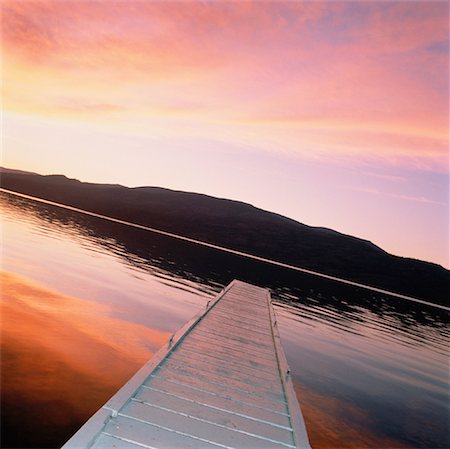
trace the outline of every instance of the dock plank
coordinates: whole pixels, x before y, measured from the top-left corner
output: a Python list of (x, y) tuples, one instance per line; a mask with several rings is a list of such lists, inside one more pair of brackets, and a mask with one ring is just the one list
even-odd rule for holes
[(197, 369), (207, 370), (218, 376), (225, 376), (228, 378), (236, 380), (240, 380), (245, 383), (248, 383), (266, 388), (268, 387), (272, 390), (281, 392), (281, 386), (275, 378), (271, 379), (258, 377), (251, 373), (242, 369), (234, 369), (230, 365), (218, 364), (212, 363), (203, 359), (197, 359), (187, 358), (182, 354), (172, 357), (172, 362), (193, 367)]
[(146, 423), (172, 429), (198, 439), (202, 441), (219, 444), (232, 448), (236, 447), (255, 448), (275, 448), (280, 449), (281, 444), (266, 438), (260, 435), (255, 435), (232, 427), (233, 423), (231, 419), (228, 420), (230, 427), (218, 424), (195, 417), (191, 415), (187, 416), (179, 412), (171, 411), (133, 401), (126, 406), (124, 412), (119, 417), (124, 416), (129, 418), (131, 417), (142, 423)]
[(111, 448), (135, 449), (139, 447), (158, 448), (254, 448), (269, 449), (310, 448), (304, 423), (288, 372), (287, 363), (281, 346), (268, 290), (238, 281), (234, 281), (202, 311), (173, 336), (167, 345), (163, 348), (63, 446), (64, 449)]
[(189, 400), (149, 389), (142, 389), (136, 397), (136, 400), (141, 401), (148, 405), (153, 405), (174, 411), (196, 418), (224, 426), (233, 430), (238, 430), (262, 436), (268, 438), (274, 438), (285, 443), (292, 444), (291, 434), (285, 430), (291, 430), (290, 427), (279, 427), (267, 422), (263, 422), (251, 416), (245, 416), (236, 413), (231, 402), (228, 409), (220, 409), (211, 407), (196, 400)]
[(275, 426), (290, 428), (290, 421), (288, 415), (274, 412), (228, 397), (224, 397), (208, 392), (196, 390), (182, 385), (170, 383), (162, 379), (155, 378), (151, 387), (144, 387), (144, 389), (152, 389), (186, 399), (196, 401), (203, 405), (224, 410), (233, 410), (235, 414), (240, 414), (248, 417), (252, 417), (257, 420), (270, 423)]

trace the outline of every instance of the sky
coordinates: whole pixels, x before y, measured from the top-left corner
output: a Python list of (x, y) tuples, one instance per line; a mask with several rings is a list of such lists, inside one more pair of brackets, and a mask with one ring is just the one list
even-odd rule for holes
[(155, 1), (2, 0), (2, 166), (45, 174), (60, 173), (83, 181), (117, 183), (129, 186), (152, 185), (244, 201), (313, 226), (322, 226), (369, 240), (393, 254), (436, 262), (449, 269), (449, 6), (445, 1), (361, 1), (357, 2), (207, 1)]

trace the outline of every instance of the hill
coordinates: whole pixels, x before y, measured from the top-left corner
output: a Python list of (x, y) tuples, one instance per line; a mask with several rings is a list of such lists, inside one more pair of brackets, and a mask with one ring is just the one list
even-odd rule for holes
[(242, 202), (216, 198), (200, 194), (177, 191), (156, 187), (146, 187), (130, 188), (118, 185), (86, 183), (60, 175), (43, 176), (14, 170), (2, 169), (0, 183), (3, 188), (105, 215), (148, 226), (297, 266), (348, 279), (358, 282), (427, 300), (448, 304), (450, 272), (437, 264), (392, 255), (368, 241), (339, 233), (330, 229), (308, 226), (277, 214), (262, 210)]

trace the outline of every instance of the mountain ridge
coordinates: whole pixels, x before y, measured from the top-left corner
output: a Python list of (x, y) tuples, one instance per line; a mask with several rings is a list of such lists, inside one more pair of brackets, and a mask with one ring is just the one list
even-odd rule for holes
[(120, 219), (151, 227), (266, 258), (362, 283), (398, 293), (445, 304), (448, 300), (450, 272), (438, 264), (392, 255), (368, 240), (344, 234), (328, 228), (309, 226), (282, 215), (267, 211), (241, 201), (213, 197), (208, 195), (147, 186), (129, 188), (118, 184), (87, 183), (61, 175), (43, 175), (1, 168), (0, 184), (3, 188)]

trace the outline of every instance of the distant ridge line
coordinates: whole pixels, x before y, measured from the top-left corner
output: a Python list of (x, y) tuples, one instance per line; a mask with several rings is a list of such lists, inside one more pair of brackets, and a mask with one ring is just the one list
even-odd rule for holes
[(69, 210), (91, 216), (155, 233), (207, 247), (229, 253), (278, 266), (296, 271), (301, 272), (365, 289), (422, 304), (441, 309), (450, 312), (450, 307), (415, 298), (375, 287), (370, 286), (349, 280), (333, 276), (307, 269), (284, 263), (247, 253), (202, 241), (147, 226), (134, 223), (81, 209), (71, 206), (20, 193), (6, 189), (0, 187), (0, 191), (6, 193)]

